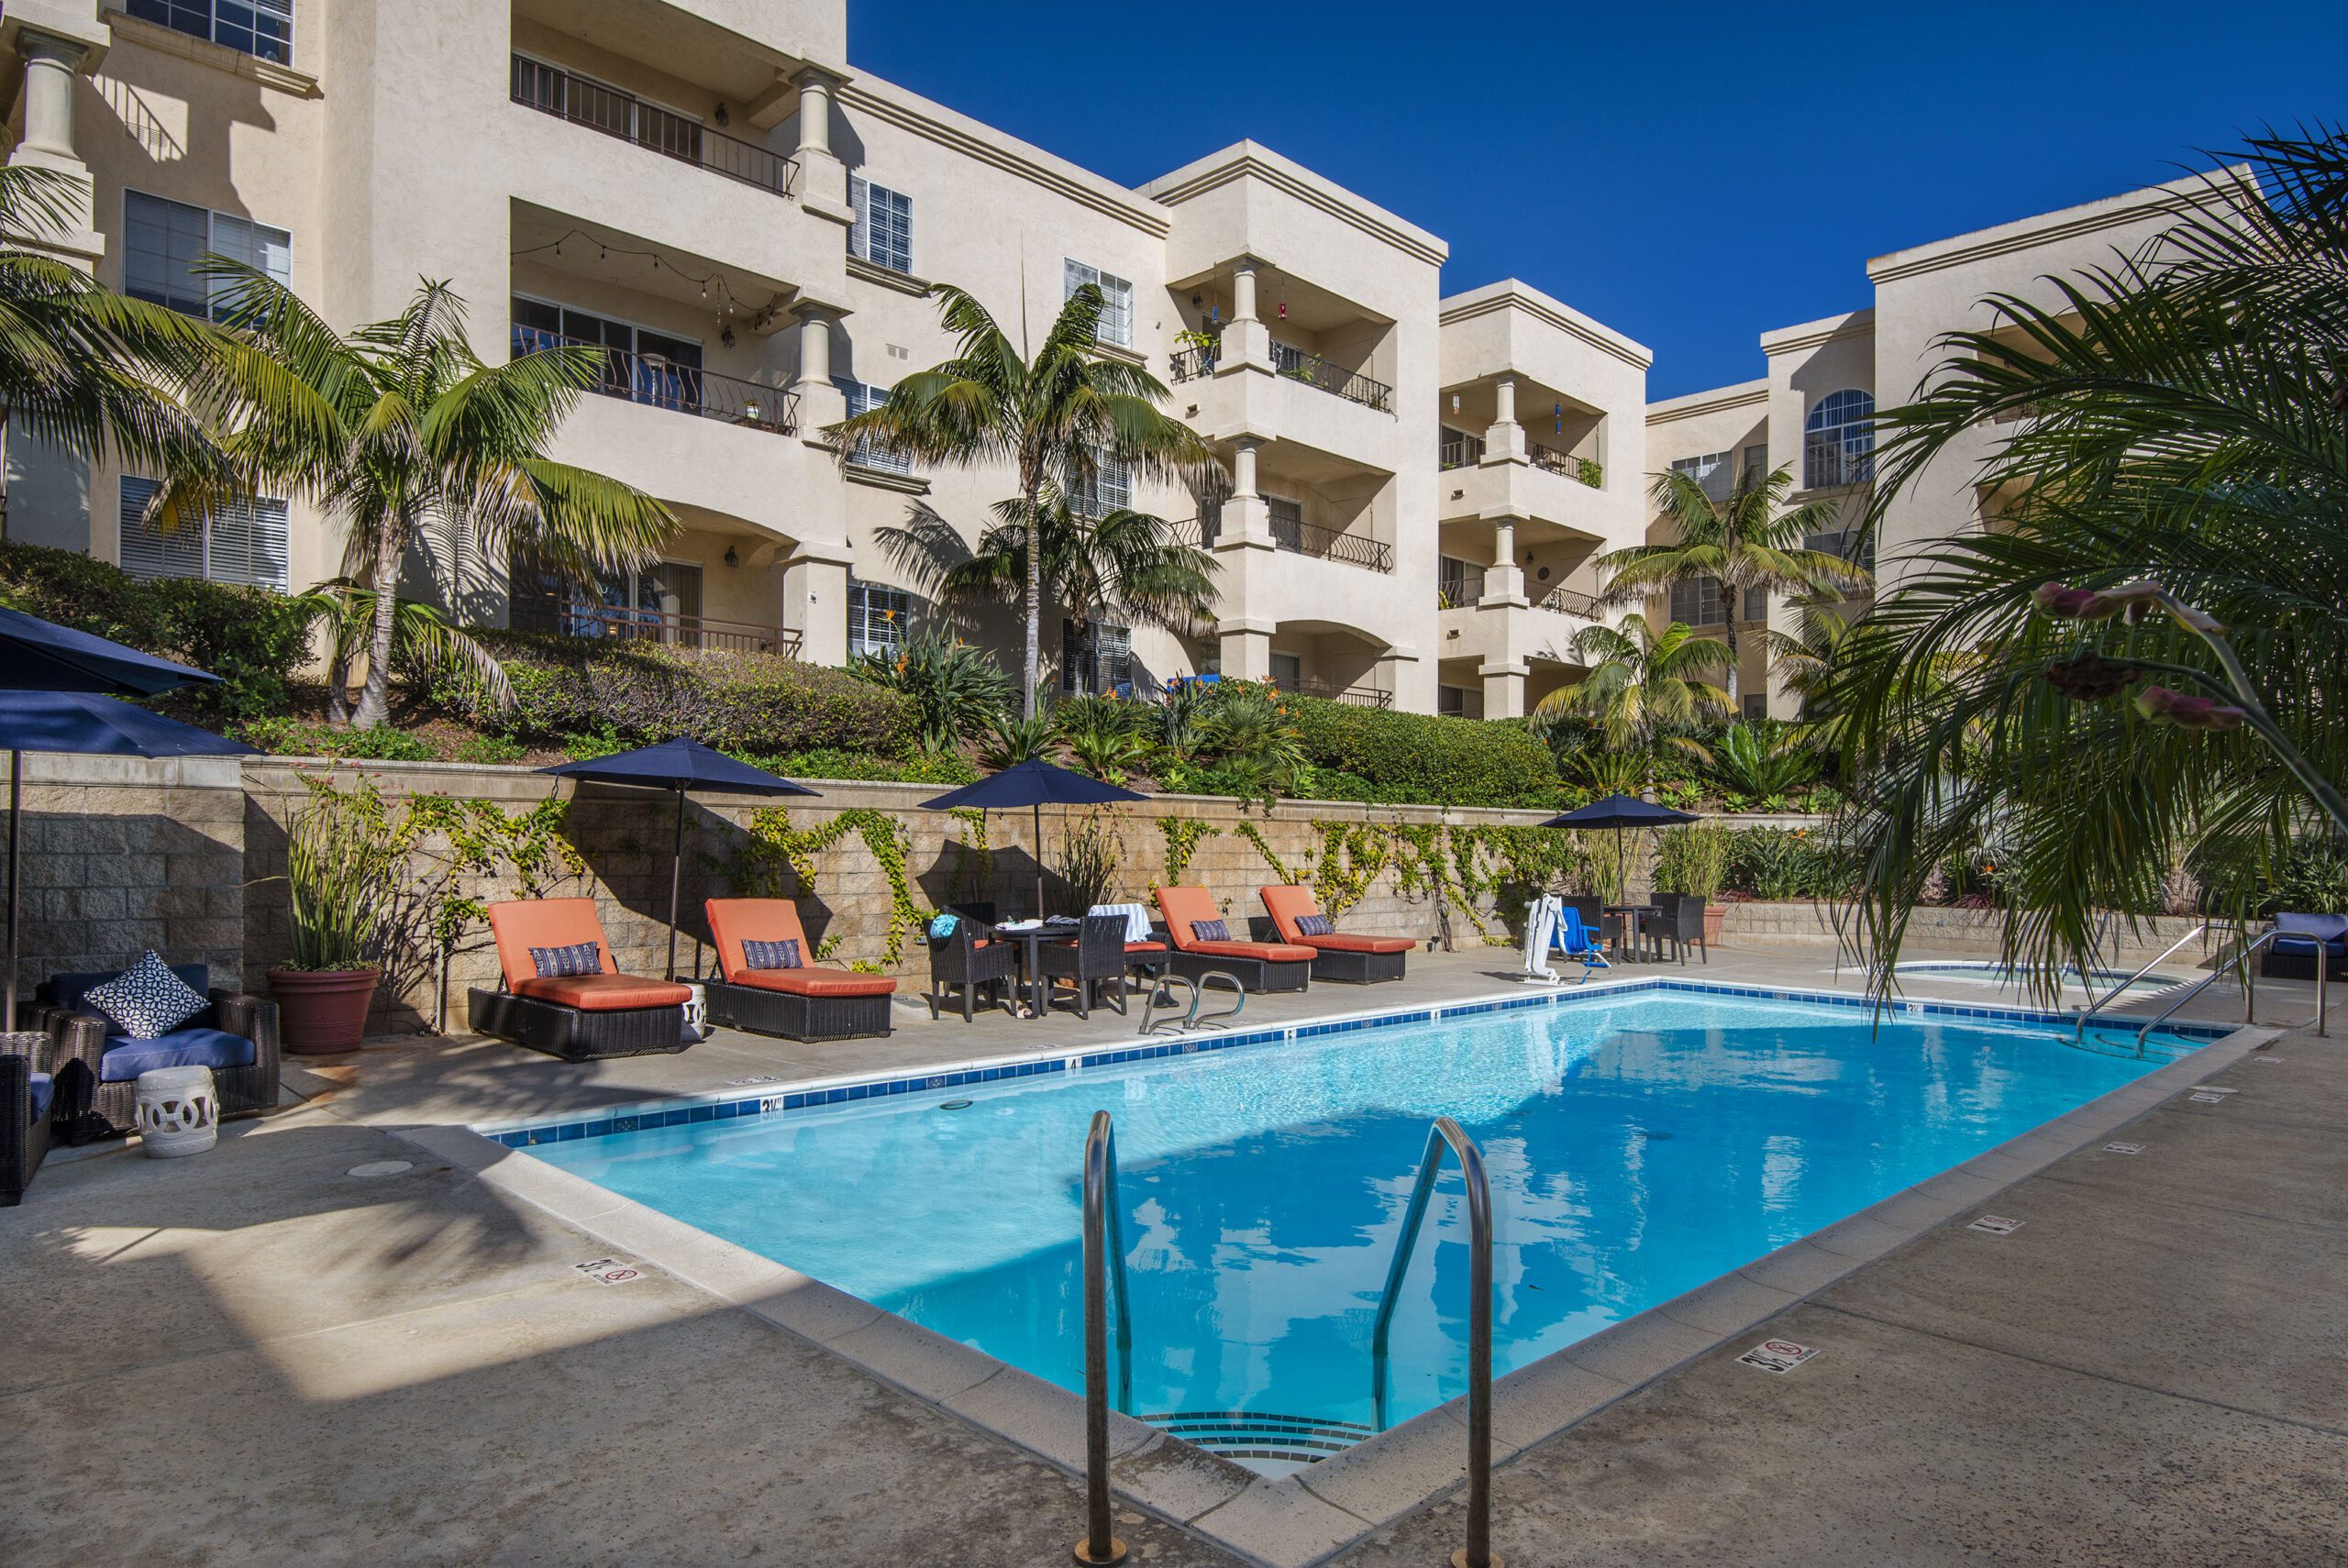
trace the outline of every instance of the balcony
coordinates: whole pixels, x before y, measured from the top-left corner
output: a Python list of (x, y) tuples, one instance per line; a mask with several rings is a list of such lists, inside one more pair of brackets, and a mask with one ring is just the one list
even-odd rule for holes
[(1602, 488), (1602, 467), (1596, 458), (1571, 456), (1535, 443), (1527, 442), (1527, 455), (1533, 466), (1545, 471), (1560, 475), (1591, 489)]
[(1596, 599), (1588, 593), (1561, 587), (1552, 591), (1534, 603), (1534, 608), (1592, 621), (1602, 620), (1603, 613)]
[[(1378, 412), (1392, 413), (1392, 387), (1275, 339), (1270, 346), (1274, 372), (1284, 379), (1300, 381)], [(1176, 384), (1212, 376), (1219, 360), (1220, 344), (1190, 347), (1171, 356), (1170, 381)]]
[(798, 396), (793, 391), (764, 385), (678, 363), (659, 355), (640, 354), (570, 338), (516, 323), (513, 326), (511, 351), (515, 357), (556, 347), (582, 347), (597, 349), (604, 357), (604, 373), (588, 390), (604, 396), (786, 436), (797, 433)]
[(797, 161), (765, 147), (724, 135), (693, 119), (523, 55), (512, 55), (511, 102), (786, 199), (793, 198)]
[(1439, 469), (1446, 471), (1473, 466), (1481, 462), (1488, 445), (1483, 437), (1458, 432), (1446, 432), (1439, 442)]
[(1342, 687), (1335, 682), (1311, 678), (1302, 678), (1284, 682), (1274, 682), (1299, 694), (1312, 696), (1348, 705), (1379, 709), (1390, 709), (1395, 699), (1392, 692), (1370, 686)]
[(1391, 545), (1365, 536), (1302, 523), (1275, 509), (1270, 519), (1270, 531), (1277, 549), (1389, 574), (1393, 569)]
[(518, 632), (586, 639), (636, 642), (714, 652), (765, 654), (785, 658), (798, 657), (802, 634), (792, 629), (604, 603), (559, 594), (518, 595), (509, 605), (509, 627)]

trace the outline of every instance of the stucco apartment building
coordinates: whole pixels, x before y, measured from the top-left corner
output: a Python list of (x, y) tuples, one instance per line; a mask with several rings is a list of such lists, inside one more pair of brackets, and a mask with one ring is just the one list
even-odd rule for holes
[[(1792, 467), (1795, 504), (1822, 498), (1840, 502), (1842, 525), (1811, 536), (1811, 547), (1857, 554), (1875, 568), (1878, 593), (1896, 592), (1923, 546), (1995, 525), (2006, 499), (1975, 481), (2001, 432), (1992, 425), (1944, 454), (1897, 500), (1870, 540), (1857, 533), (1874, 495), (1874, 411), (1910, 400), (1944, 356), (1936, 345), (1950, 330), (1996, 330), (1999, 325), (1980, 302), (1996, 295), (2018, 295), (2052, 308), (2063, 299), (2048, 279), (2111, 265), (2157, 237), (2206, 187), (2187, 179), (1878, 256), (1864, 265), (1873, 304), (1846, 314), (1764, 332), (1759, 339), (1767, 373), (1752, 381), (1652, 403), (1646, 412), (1648, 462), (1654, 472), (1678, 468), (1700, 477), (1718, 497), (1748, 468)], [(1802, 611), (1781, 598), (1752, 594), (1743, 605), (1727, 605), (1711, 584), (1683, 588), (1654, 614), (1715, 627), (1733, 610), (1744, 628), (1740, 680), (1746, 712), (1792, 718), (1800, 701), (1770, 678), (1762, 625), (1798, 633)], [(1668, 522), (1651, 516), (1648, 537), (1660, 543), (1672, 536)]]
[[(88, 173), (92, 207), (76, 233), (17, 237), (73, 258), (112, 286), (201, 314), (209, 302), (188, 263), (208, 249), (263, 266), (341, 327), (395, 315), (425, 276), (451, 282), (486, 359), (561, 338), (610, 348), (607, 383), (568, 421), (558, 455), (624, 478), (668, 502), (683, 525), (658, 565), (583, 593), (466, 539), (438, 539), (412, 579), (471, 622), (779, 652), (825, 664), (893, 643), (928, 613), (883, 536), (925, 512), (970, 540), (1011, 487), (1007, 472), (927, 471), (883, 451), (836, 452), (823, 430), (951, 349), (925, 287), (950, 279), (1033, 339), (1079, 282), (1098, 282), (1110, 301), (1103, 348), (1151, 368), (1229, 467), (1230, 494), (1217, 502), (1105, 476), (1090, 505), (1134, 504), (1180, 522), (1220, 562), (1217, 615), (1180, 633), (1108, 629), (1088, 647), (1046, 628), (1064, 687), (1110, 686), (1216, 668), (1371, 704), (1512, 715), (1569, 676), (1571, 635), (1587, 622), (1594, 556), (1644, 536), (1647, 349), (1560, 303), (1511, 280), (1445, 296), (1443, 240), (1260, 146), (1242, 141), (1131, 190), (853, 67), (842, 0), (8, 0), (10, 158)], [(326, 521), (269, 499), (168, 540), (136, 526), (141, 476), (61, 460), (12, 441), (10, 534), (157, 572), (200, 573), (295, 591), (340, 569), (341, 543)], [(1016, 640), (1008, 614), (981, 630), (1007, 651)]]

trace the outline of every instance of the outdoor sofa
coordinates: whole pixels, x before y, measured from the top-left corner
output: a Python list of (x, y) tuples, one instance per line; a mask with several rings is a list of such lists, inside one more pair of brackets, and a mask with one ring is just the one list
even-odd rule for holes
[(0, 1207), (17, 1205), (46, 1154), (50, 1144), (54, 1091), (53, 1064), (54, 1036), (44, 1030), (0, 1035)]
[(220, 1116), (268, 1110), (279, 1102), (281, 1066), (278, 1006), (274, 1001), (210, 987), (206, 965), (171, 965), (172, 972), (206, 1000), (206, 1007), (180, 1025), (154, 1038), (135, 1038), (86, 1001), (89, 992), (118, 977), (118, 971), (58, 973), (37, 986), (27, 1023), (53, 1036), (54, 1121), (71, 1143), (135, 1130), (138, 1076), (155, 1067), (202, 1066), (212, 1070)]
[[(692, 993), (681, 984), (619, 973), (592, 898), (575, 898), (495, 903), (487, 911), (503, 974), (500, 989), (470, 988), (468, 1016), (472, 1030), (572, 1061), (682, 1051), (688, 1046), (683, 1009)], [(557, 959), (545, 966), (533, 955), (577, 950), (593, 943), (594, 967), (576, 975), (553, 973), (563, 965)]]
[(2273, 918), (2276, 936), (2264, 954), (2261, 974), (2268, 977), (2315, 980), (2319, 960), (2324, 963), (2327, 979), (2348, 979), (2348, 915), (2281, 911)]
[(1238, 940), (1199, 935), (1199, 926), (1224, 922), (1213, 895), (1203, 887), (1157, 888), (1156, 897), (1173, 950), (1165, 960), (1170, 973), (1195, 980), (1212, 971), (1233, 975), (1246, 992), (1306, 990), (1317, 954), (1314, 948), (1286, 943)]
[[(781, 899), (710, 899), (704, 908), (723, 977), (705, 986), (712, 1022), (803, 1042), (823, 1042), (890, 1035), (894, 978), (815, 964), (794, 902)], [(752, 966), (745, 944), (792, 943), (800, 963), (787, 967)]]
[(1265, 927), (1257, 934), (1313, 951), (1310, 977), (1317, 981), (1361, 984), (1403, 979), (1407, 954), (1417, 944), (1413, 938), (1390, 935), (1374, 935), (1334, 931), (1306, 933), (1301, 922), (1315, 920), (1326, 922), (1309, 887), (1283, 884), (1258, 889), (1268, 918), (1250, 923)]

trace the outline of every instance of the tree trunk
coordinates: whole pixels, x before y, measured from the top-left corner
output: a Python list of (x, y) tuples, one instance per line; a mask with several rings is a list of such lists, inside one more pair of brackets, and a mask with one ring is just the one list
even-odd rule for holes
[(387, 530), (384, 541), (378, 548), (371, 585), (376, 595), (366, 684), (353, 723), (360, 730), (374, 728), (386, 721), (388, 710), (388, 675), (393, 638), (400, 558), (395, 538), (400, 530)]
[(1723, 599), (1730, 599), (1724, 627), (1729, 660), (1725, 687), (1731, 712), (1729, 717), (1733, 723), (1742, 716), (1739, 694), (1741, 669), (1741, 655), (1738, 629), (1738, 617), (1742, 608), (1742, 590), (1723, 586)]
[(1036, 713), (1037, 690), (1040, 683), (1040, 622), (1041, 602), (1040, 559), (1040, 530), (1037, 511), (1038, 485), (1033, 474), (1024, 476), (1025, 548), (1024, 620), (1024, 669), (1022, 712), (1024, 720), (1032, 723)]

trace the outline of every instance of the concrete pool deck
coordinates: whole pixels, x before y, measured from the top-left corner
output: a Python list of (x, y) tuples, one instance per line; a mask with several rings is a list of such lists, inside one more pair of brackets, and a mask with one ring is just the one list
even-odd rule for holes
[[(891, 1071), (1011, 1052), (1131, 1041), (1133, 1020), (906, 1023), (892, 1040), (813, 1047), (724, 1036), (682, 1055), (573, 1066), (491, 1043), (402, 1043), (297, 1078), (310, 1103), (232, 1130), (211, 1156), (165, 1164), (118, 1150), (50, 1164), (20, 1209), (0, 1212), (0, 1307), (22, 1347), (3, 1375), (1, 1562), (89, 1562), (90, 1544), (159, 1562), (594, 1562), (656, 1555), (672, 1562), (1060, 1562), (1081, 1521), (1064, 1443), (1004, 1441), (1037, 1391), (954, 1346), (883, 1381), (850, 1365), (880, 1314), (822, 1321), (831, 1293), (770, 1289), (771, 1276), (681, 1278), (654, 1264), (625, 1286), (599, 1286), (574, 1266), (621, 1252), (637, 1262), (700, 1234), (610, 1198), (585, 1216), (565, 1174), (436, 1128), (717, 1090), (739, 1079)], [(1670, 1360), (1695, 1360), (1641, 1389), (1567, 1357), (1540, 1364), (1606, 1406), (1557, 1436), (1503, 1429), (1494, 1534), (1510, 1562), (2336, 1562), (2348, 1549), (2338, 1477), (2348, 1454), (2336, 1304), (2346, 1283), (2348, 1071), (2335, 1043), (2294, 1036), (2216, 1075), (2237, 1092), (2209, 1107), (2164, 1092), (2127, 1134), (2143, 1154), (2073, 1154), (2000, 1192), (2021, 1166), (1978, 1177), (2022, 1229), (1992, 1238), (1948, 1219), (1880, 1261), (1783, 1292), (1766, 1331), (1821, 1352), (1784, 1377), (1737, 1365), (1713, 1319)], [(1238, 1560), (1200, 1536), (1255, 1541), (1257, 1562), (1303, 1562), (1357, 1539), (1343, 1562), (1439, 1562), (1457, 1539), (1456, 1502), (1421, 1500), (1457, 1474), (1458, 1428), (1439, 1411), (1381, 1440), (1402, 1466), (1318, 1465), (1309, 1496), (1344, 1518), (1305, 1518), (1224, 1463), (1123, 1424), (1124, 1536), (1144, 1560), (1179, 1565)], [(1492, 994), (1508, 955), (1415, 955), (1409, 983), (1251, 1002), (1250, 1022)], [(1718, 955), (1690, 977), (1829, 989), (1830, 955), (1786, 949)], [(2261, 985), (2262, 1020), (2305, 1018), (2307, 988)], [(1981, 1004), (1978, 986), (1917, 984), (1909, 993)], [(384, 1160), (412, 1167), (381, 1178), (349, 1174)]]

